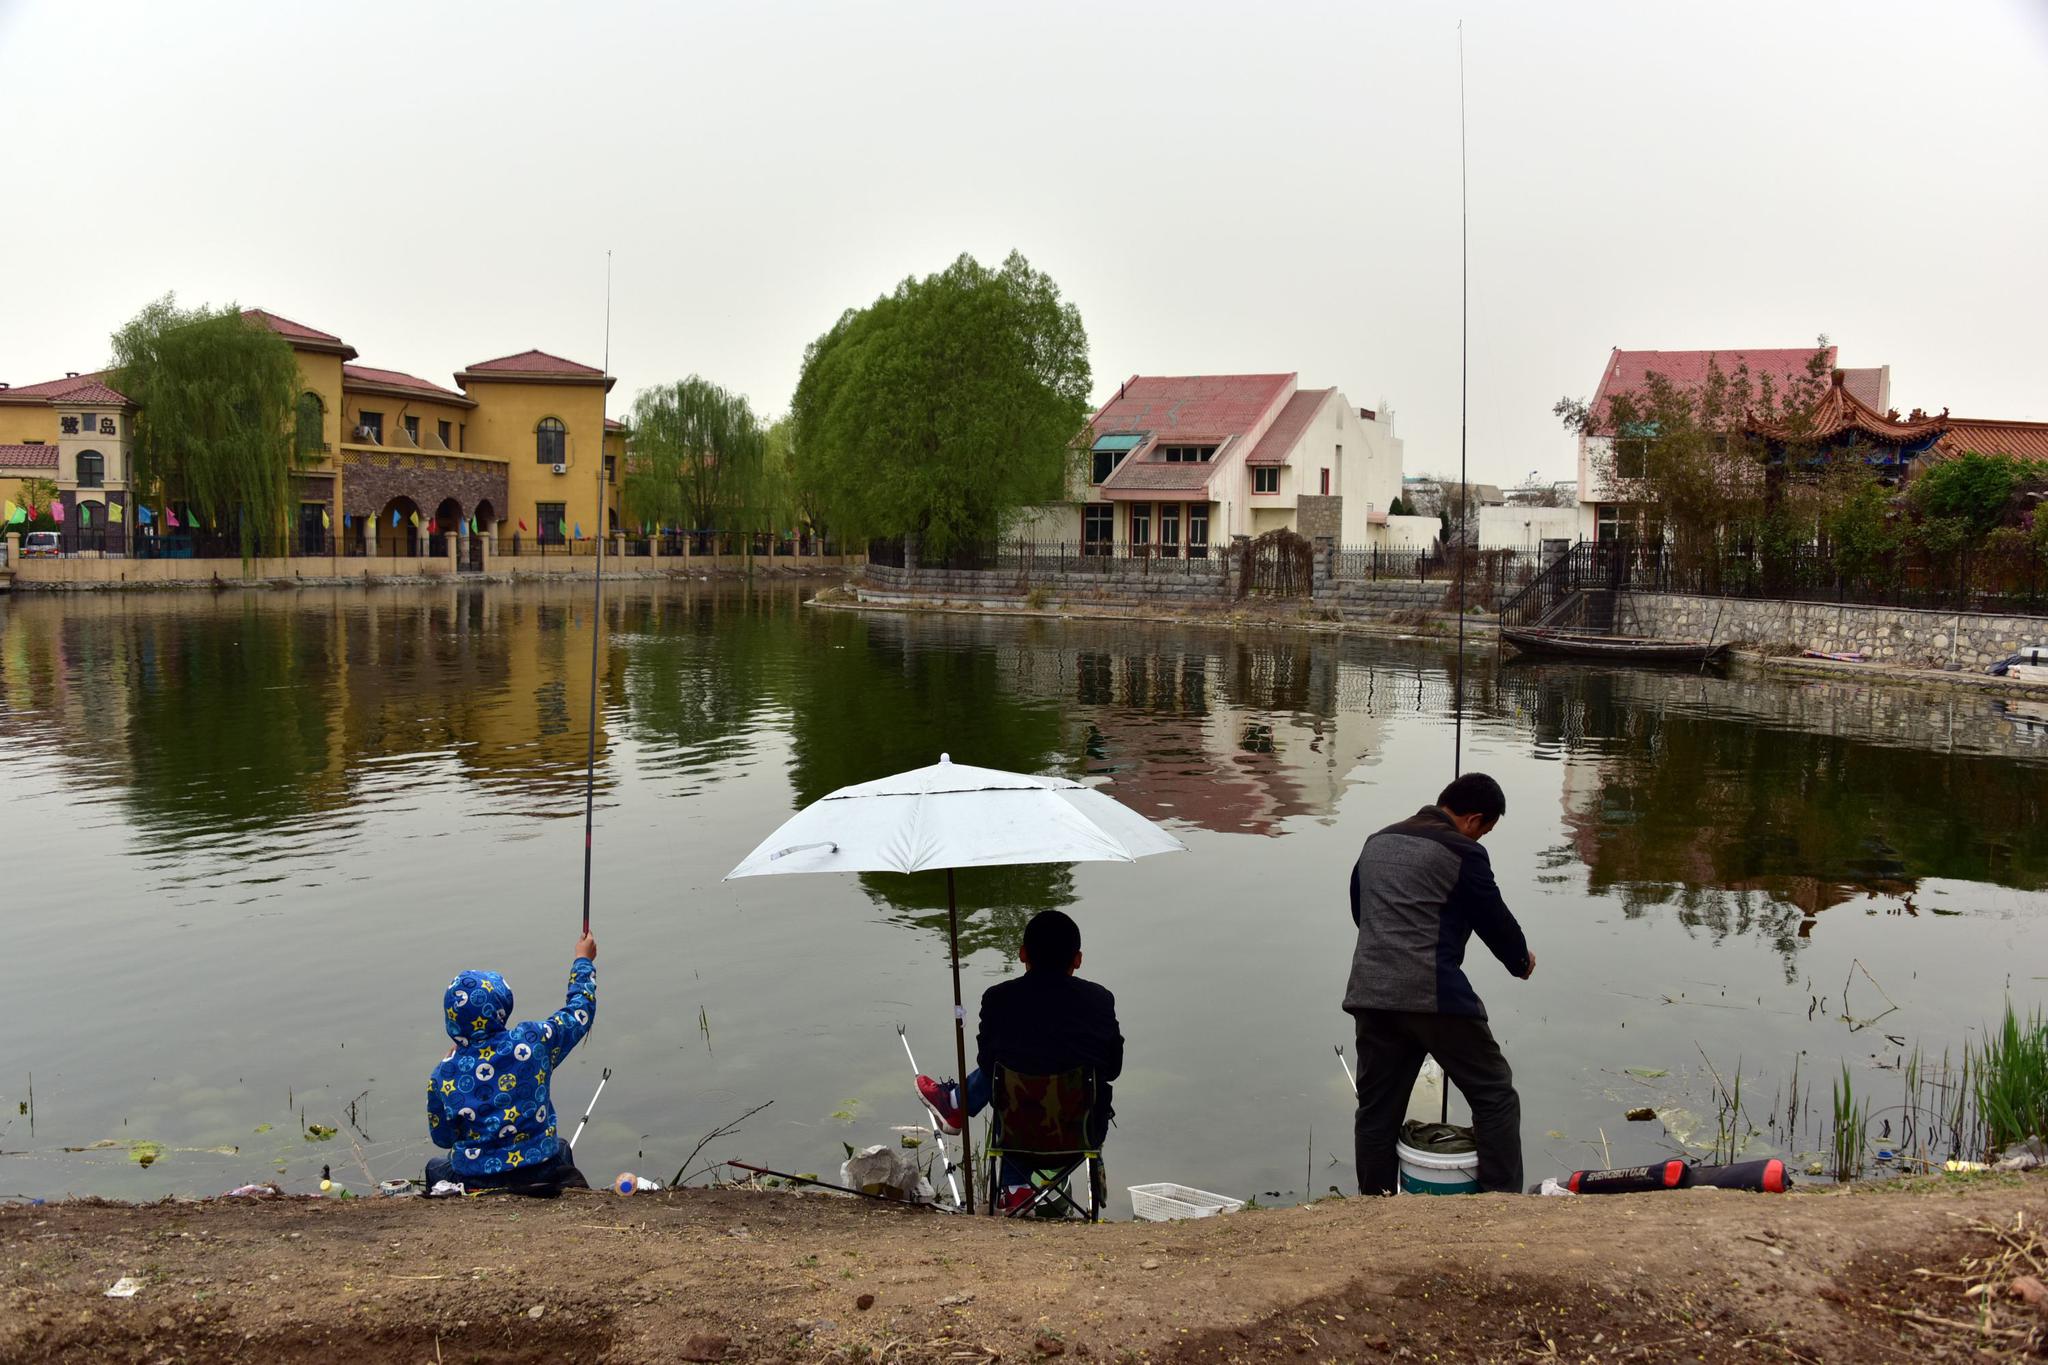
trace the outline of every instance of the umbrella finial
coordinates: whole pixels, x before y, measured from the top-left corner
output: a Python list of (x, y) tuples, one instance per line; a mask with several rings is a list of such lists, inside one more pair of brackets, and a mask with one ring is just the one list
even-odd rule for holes
[(947, 753), (942, 753), (939, 760), (940, 764), (946, 764), (950, 763), (950, 755)]

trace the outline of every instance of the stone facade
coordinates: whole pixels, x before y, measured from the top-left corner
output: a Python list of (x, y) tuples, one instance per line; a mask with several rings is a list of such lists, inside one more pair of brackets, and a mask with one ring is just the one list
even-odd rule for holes
[(454, 499), (464, 517), (474, 514), (482, 503), (489, 501), (492, 514), (484, 519), (488, 522), (504, 517), (509, 509), (507, 471), (505, 463), (446, 455), (352, 450), (345, 452), (343, 488), (346, 504), (343, 510), (351, 519), (378, 516), (395, 498), (409, 498), (425, 517), (434, 514), (444, 499)]
[(1296, 531), (1313, 543), (1325, 537), (1331, 545), (1342, 546), (1343, 497), (1336, 495), (1322, 495), (1300, 494), (1296, 500)]
[(1623, 593), (1617, 606), (1616, 629), (1621, 633), (1680, 638), (1711, 639), (1743, 645), (1835, 652), (1863, 651), (1876, 661), (1931, 669), (1953, 665), (1976, 672), (2027, 645), (2048, 644), (2048, 618), (2002, 616), (1796, 601), (1730, 599), (1669, 594)]

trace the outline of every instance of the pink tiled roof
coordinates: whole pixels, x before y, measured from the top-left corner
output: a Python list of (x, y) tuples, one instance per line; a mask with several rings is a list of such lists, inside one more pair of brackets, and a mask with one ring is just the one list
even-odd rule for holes
[(1840, 371), (1845, 386), (1854, 397), (1866, 405), (1880, 412), (1887, 410), (1889, 406), (1888, 380), (1885, 366), (1861, 368), (1847, 368)]
[(1287, 374), (1177, 376), (1133, 376), (1096, 415), (1091, 427), (1097, 436), (1111, 433), (1149, 431), (1164, 439), (1199, 435), (1207, 439), (1245, 432), (1257, 423), (1296, 376)]
[(247, 319), (258, 322), (290, 340), (313, 342), (337, 346), (344, 344), (338, 336), (296, 322), (257, 308), (243, 309), (242, 316)]
[(58, 446), (54, 443), (34, 444), (0, 444), (0, 468), (56, 468), (58, 460)]
[(53, 400), (57, 395), (103, 379), (105, 370), (86, 374), (71, 375), (58, 379), (14, 386), (0, 390), (0, 402), (11, 402), (45, 404)]
[(2024, 460), (2048, 462), (2048, 422), (1958, 418), (1948, 419), (1947, 431), (1923, 459), (1936, 462), (1968, 452), (2010, 455)]
[(1145, 493), (1165, 491), (1191, 492), (1205, 490), (1214, 468), (1213, 463), (1163, 463), (1126, 459), (1117, 469), (1101, 490), (1112, 499)]
[[(1717, 365), (1724, 374), (1731, 374), (1739, 367), (1747, 368), (1753, 383), (1767, 374), (1780, 392), (1789, 382), (1805, 378), (1814, 347), (1797, 348), (1672, 351), (1612, 351), (1600, 381), (1592, 406), (1596, 414), (1603, 413), (1608, 400), (1616, 395), (1641, 390), (1651, 373), (1657, 373), (1683, 388), (1694, 388), (1705, 382), (1711, 365)], [(1831, 369), (1835, 366), (1837, 347), (1826, 347), (1826, 365)]]
[(1326, 389), (1300, 390), (1293, 395), (1245, 461), (1251, 465), (1283, 465), (1293, 447), (1319, 408), (1334, 390)]
[(65, 404), (126, 405), (129, 400), (122, 394), (99, 380), (82, 378), (71, 385), (52, 394), (50, 401), (54, 404)]
[(605, 430), (609, 432), (624, 432), (628, 430), (626, 424), (620, 420), (607, 417), (604, 422)]
[(468, 365), (467, 371), (481, 373), (570, 374), (592, 377), (601, 377), (603, 372), (595, 368), (565, 359), (536, 349)]
[(424, 396), (465, 406), (473, 406), (473, 401), (460, 393), (406, 373), (346, 363), (342, 368), (345, 387), (349, 382), (416, 391)]

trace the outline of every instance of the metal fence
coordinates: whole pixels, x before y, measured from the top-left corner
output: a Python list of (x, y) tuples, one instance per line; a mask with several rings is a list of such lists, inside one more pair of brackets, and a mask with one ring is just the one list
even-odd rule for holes
[(1778, 599), (1955, 611), (1978, 614), (2038, 614), (2048, 609), (2048, 565), (2025, 544), (1938, 555), (1922, 551), (1899, 551), (1880, 556), (1846, 556), (1821, 546), (1801, 546), (1779, 551), (1741, 550), (1709, 555), (1683, 555), (1667, 548), (1635, 552), (1627, 586), (1634, 590), (1757, 599)]

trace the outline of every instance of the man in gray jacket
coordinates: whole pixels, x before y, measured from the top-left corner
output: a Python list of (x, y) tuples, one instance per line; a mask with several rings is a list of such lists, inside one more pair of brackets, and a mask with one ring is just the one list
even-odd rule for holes
[(1512, 974), (1527, 980), (1536, 963), (1517, 921), (1502, 899), (1480, 841), (1505, 813), (1505, 793), (1491, 776), (1469, 772), (1445, 787), (1436, 804), (1369, 837), (1350, 877), (1351, 912), (1359, 932), (1343, 1008), (1355, 1017), (1359, 1060), (1355, 1145), (1361, 1193), (1392, 1194), (1398, 1189), (1396, 1140), (1424, 1056), (1433, 1056), (1472, 1107), (1480, 1184), (1484, 1190), (1519, 1192), (1522, 1186), (1519, 1103), (1509, 1067), (1488, 1027), (1485, 1009), (1461, 969), (1466, 945), (1474, 932)]

